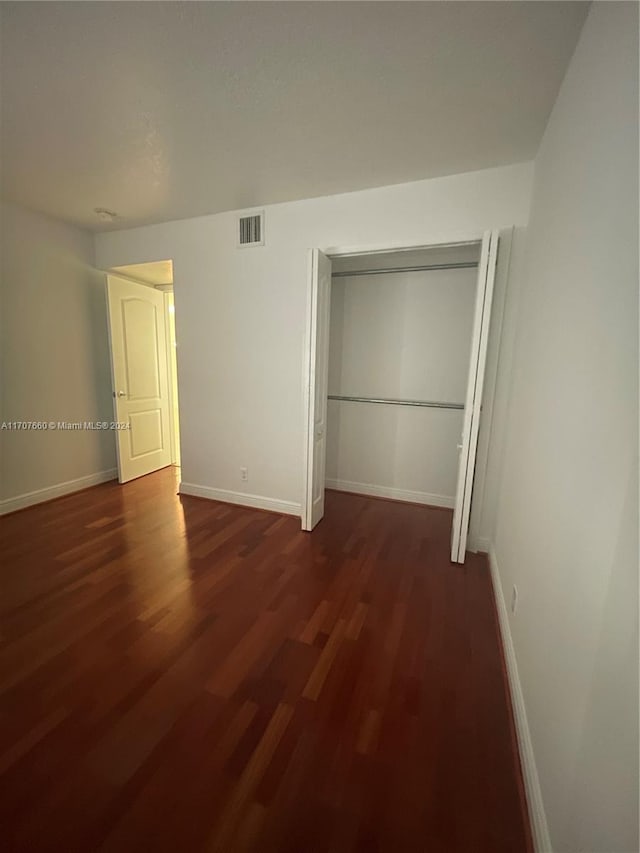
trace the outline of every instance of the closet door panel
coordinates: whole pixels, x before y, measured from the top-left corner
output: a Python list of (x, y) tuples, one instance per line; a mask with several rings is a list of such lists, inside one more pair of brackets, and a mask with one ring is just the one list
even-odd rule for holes
[(475, 467), (488, 339), (498, 247), (499, 234), (497, 230), (484, 233), (481, 257), (479, 266), (468, 378), (459, 460), (458, 473), (451, 542), (451, 562), (463, 563), (465, 558)]
[(305, 370), (305, 400), (307, 420), (307, 428), (305, 432), (305, 486), (303, 499), (302, 526), (304, 530), (312, 530), (324, 516), (327, 400), (328, 386), (329, 335), (331, 284), (331, 260), (320, 251), (316, 249), (310, 251), (308, 320), (309, 360)]

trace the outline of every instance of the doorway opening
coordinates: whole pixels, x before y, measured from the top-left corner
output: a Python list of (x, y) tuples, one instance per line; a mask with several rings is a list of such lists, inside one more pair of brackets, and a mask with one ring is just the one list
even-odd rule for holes
[(419, 247), (310, 251), (305, 408), (305, 453), (302, 528), (311, 531), (323, 516), (325, 487), (452, 509), (451, 561), (464, 562), (471, 505), (493, 289), (498, 247), (498, 231), (489, 231), (468, 239), (427, 244)]
[(119, 482), (123, 483), (168, 466), (180, 467), (180, 429), (173, 265), (171, 260), (160, 261), (115, 267), (107, 271), (106, 282), (116, 445)]

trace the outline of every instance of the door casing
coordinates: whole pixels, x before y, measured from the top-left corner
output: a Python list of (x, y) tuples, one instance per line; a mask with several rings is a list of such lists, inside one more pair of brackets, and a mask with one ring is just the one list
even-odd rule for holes
[[(309, 496), (312, 492), (312, 485), (309, 481), (311, 474), (308, 456), (308, 450), (314, 427), (310, 420), (310, 409), (309, 402), (314, 390), (313, 383), (314, 379), (311, 371), (313, 342), (317, 339), (317, 329), (313, 329), (318, 319), (317, 308), (314, 304), (312, 254), (310, 249), (307, 282), (307, 306), (303, 366), (303, 446), (304, 450), (301, 495), (301, 518), (303, 530), (310, 530), (310, 514)], [(427, 237), (421, 242), (389, 242), (376, 244), (341, 247), (330, 246), (320, 250), (331, 259), (364, 255), (372, 255), (440, 248), (457, 247), (482, 244), (487, 231), (458, 231), (435, 233)], [(474, 510), (482, 511), (477, 505), (482, 499), (482, 494), (475, 498)], [(499, 231), (493, 231), (497, 240)]]

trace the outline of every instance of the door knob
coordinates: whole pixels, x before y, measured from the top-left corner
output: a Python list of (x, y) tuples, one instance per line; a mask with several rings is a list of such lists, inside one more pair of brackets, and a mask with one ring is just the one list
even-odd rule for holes
[(126, 396), (126, 392), (124, 391), (118, 391), (117, 394), (118, 397), (124, 397)]

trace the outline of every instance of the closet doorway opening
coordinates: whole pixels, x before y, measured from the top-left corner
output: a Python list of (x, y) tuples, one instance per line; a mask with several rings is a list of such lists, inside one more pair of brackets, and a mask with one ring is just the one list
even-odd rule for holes
[(451, 561), (464, 563), (469, 524), (498, 244), (498, 231), (488, 231), (468, 238), (430, 243), (419, 247), (310, 250), (309, 265), (305, 395), (304, 470), (302, 528), (311, 531), (323, 517), (325, 487), (452, 509)]
[(120, 426), (115, 432), (119, 483), (123, 483), (168, 466), (180, 467), (180, 430), (173, 267), (171, 259), (116, 267), (108, 271), (106, 278), (110, 351), (115, 423)]

